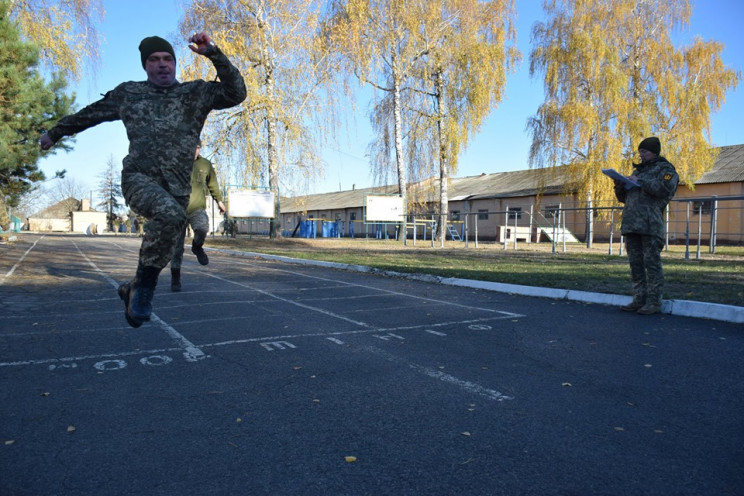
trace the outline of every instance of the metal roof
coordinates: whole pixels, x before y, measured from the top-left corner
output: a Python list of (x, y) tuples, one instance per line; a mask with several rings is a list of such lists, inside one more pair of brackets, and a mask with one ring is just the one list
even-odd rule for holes
[[(565, 192), (566, 166), (552, 168), (512, 171), (450, 179), (448, 194), (449, 201), (455, 201), (532, 196), (538, 194), (559, 194)], [(396, 184), (376, 187), (302, 196), (281, 198), (281, 212), (286, 213), (306, 211), (317, 211), (364, 207), (364, 197), (369, 194), (396, 194), (398, 189)], [(701, 176), (695, 185), (730, 182), (744, 182), (744, 145), (719, 147), (719, 154), (712, 169)], [(429, 196), (433, 195), (431, 185), (438, 186), (438, 179), (430, 179), (410, 186), (422, 192), (429, 188)], [(431, 201), (436, 201), (432, 196)]]
[(744, 182), (744, 145), (733, 145), (718, 148), (719, 154), (713, 168), (701, 176), (699, 180), (695, 181), (695, 185), (734, 182)]
[(374, 187), (319, 194), (291, 197), (285, 197), (281, 199), (280, 209), (282, 213), (287, 212), (314, 211), (331, 210), (349, 208), (362, 208), (364, 205), (364, 197), (370, 194), (395, 194), (398, 190), (397, 186), (388, 185), (382, 186)]

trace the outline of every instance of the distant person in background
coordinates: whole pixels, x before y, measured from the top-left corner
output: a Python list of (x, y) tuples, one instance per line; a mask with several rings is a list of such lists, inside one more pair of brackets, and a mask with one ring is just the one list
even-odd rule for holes
[(181, 269), (186, 231), (190, 225), (194, 233), (191, 250), (196, 255), (198, 262), (202, 265), (207, 265), (209, 261), (208, 257), (203, 248), (209, 228), (209, 220), (206, 210), (206, 204), (207, 192), (217, 203), (220, 214), (224, 214), (226, 210), (216, 174), (211, 162), (200, 155), (201, 147), (201, 141), (196, 147), (195, 159), (191, 176), (191, 192), (189, 202), (186, 210), (187, 221), (174, 248), (174, 252), (171, 261), (171, 291), (181, 291)]
[(628, 188), (624, 182), (615, 179), (614, 191), (618, 201), (624, 204), (621, 227), (629, 260), (633, 293), (632, 303), (621, 307), (622, 310), (647, 315), (660, 313), (663, 294), (664, 280), (661, 258), (661, 251), (664, 246), (664, 234), (665, 230), (663, 212), (677, 190), (679, 178), (674, 166), (660, 155), (661, 147), (660, 140), (656, 137), (650, 137), (641, 141), (638, 147), (638, 151), (641, 163), (636, 165), (630, 179), (640, 185)]
[(186, 213), (191, 187), (190, 181), (194, 154), (205, 121), (210, 111), (232, 107), (241, 103), (246, 97), (245, 83), (241, 75), (206, 33), (200, 32), (189, 38), (189, 48), (194, 52), (211, 60), (216, 70), (217, 81), (198, 80), (182, 83), (176, 80), (176, 60), (173, 46), (165, 39), (155, 36), (144, 38), (139, 45), (142, 66), (147, 75), (147, 81), (122, 83), (99, 100), (71, 115), (65, 117), (40, 138), (41, 149), (48, 150), (61, 138), (78, 133), (103, 122), (122, 120), (130, 142), (128, 155), (124, 158), (121, 178), (122, 192), (127, 204), (137, 214), (147, 219), (136, 272), (132, 280), (119, 286), (118, 293), (125, 305), (125, 318), (131, 327), (138, 327), (151, 318), (153, 296), (160, 272), (170, 261), (176, 243), (187, 222)]

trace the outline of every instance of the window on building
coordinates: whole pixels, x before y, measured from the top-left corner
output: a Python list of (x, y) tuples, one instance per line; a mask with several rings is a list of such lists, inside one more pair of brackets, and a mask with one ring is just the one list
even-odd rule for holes
[(544, 217), (547, 219), (552, 219), (557, 217), (559, 213), (560, 209), (560, 205), (556, 204), (552, 205), (548, 205), (544, 208), (543, 213), (544, 211)]
[(460, 211), (458, 210), (452, 210), (450, 213), (451, 220), (456, 221), (460, 220)]
[(356, 214), (357, 216), (356, 212), (351, 212), (350, 215), (350, 219), (351, 221), (355, 221), (356, 219)]
[(509, 220), (513, 220), (517, 219), (518, 220), (522, 218), (522, 208), (520, 207), (513, 207), (508, 209), (508, 216)]
[(694, 215), (711, 215), (712, 201), (694, 201), (693, 204), (693, 211)]
[(489, 211), (486, 209), (479, 209), (477, 219), (480, 220), (488, 220), (489, 216)]

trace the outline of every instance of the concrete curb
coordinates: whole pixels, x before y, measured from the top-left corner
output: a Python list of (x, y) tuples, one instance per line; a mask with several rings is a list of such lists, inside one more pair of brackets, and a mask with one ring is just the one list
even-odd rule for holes
[[(284, 256), (224, 249), (206, 248), (208, 250), (228, 254), (247, 257), (254, 257), (291, 263), (317, 266), (335, 269), (376, 274), (409, 279), (518, 295), (566, 300), (614, 306), (621, 306), (632, 302), (631, 296), (588, 292), (575, 290), (536, 287), (456, 278), (447, 278), (425, 274), (413, 274), (381, 270), (365, 266), (322, 261), (301, 259)], [(661, 313), (678, 316), (699, 318), (736, 323), (744, 323), (744, 307), (686, 300), (663, 300)]]

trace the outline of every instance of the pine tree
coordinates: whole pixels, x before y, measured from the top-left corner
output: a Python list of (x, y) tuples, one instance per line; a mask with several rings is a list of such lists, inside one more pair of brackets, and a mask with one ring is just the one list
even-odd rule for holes
[(109, 156), (105, 170), (99, 176), (100, 179), (98, 193), (102, 201), (96, 206), (104, 208), (107, 214), (107, 224), (109, 231), (115, 232), (114, 222), (118, 217), (118, 212), (125, 206), (121, 200), (120, 168), (114, 160), (113, 156)]
[[(45, 180), (45, 176), (36, 163), (45, 152), (40, 151), (38, 141), (44, 127), (70, 112), (74, 99), (63, 94), (66, 84), (64, 77), (55, 75), (49, 83), (45, 82), (37, 70), (38, 52), (34, 46), (21, 40), (18, 28), (10, 21), (8, 1), (0, 0), (0, 151), (0, 203), (8, 203), (0, 206), (0, 211), (6, 211), (7, 207), (16, 207), (21, 197), (33, 188), (36, 183)], [(0, 225), (6, 225), (1, 219)], [(64, 175), (64, 171), (57, 174)]]

